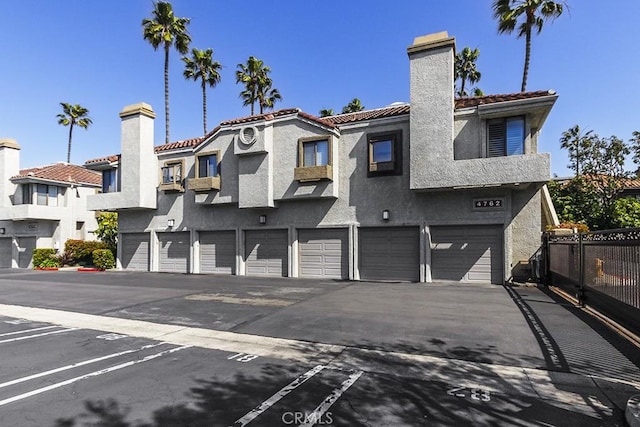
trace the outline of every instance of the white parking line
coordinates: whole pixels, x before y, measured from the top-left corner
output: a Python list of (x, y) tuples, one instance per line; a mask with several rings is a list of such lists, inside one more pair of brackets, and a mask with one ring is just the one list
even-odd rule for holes
[(273, 395), (268, 399), (252, 410), (236, 421), (233, 426), (236, 427), (242, 427), (247, 425), (261, 414), (299, 386), (327, 367), (323, 365), (319, 365), (300, 376)]
[(57, 334), (77, 330), (80, 328), (70, 328), (66, 329), (60, 330), (50, 332), (32, 335), (15, 338), (8, 339), (4, 340), (0, 340), (0, 344), (5, 343), (19, 341), (34, 338), (50, 335)]
[(330, 395), (326, 397), (323, 401), (312, 413), (307, 415), (305, 423), (300, 425), (300, 427), (311, 427), (319, 422), (324, 414), (339, 398), (344, 392), (358, 380), (363, 373), (363, 371), (358, 371), (350, 375), (348, 379), (343, 382), (340, 388), (334, 389)]
[(3, 388), (20, 383), (34, 379), (61, 372), (71, 369), (116, 357), (141, 351), (147, 349), (156, 347), (168, 343), (164, 343), (160, 343), (152, 344), (141, 347), (141, 348), (129, 350), (111, 354), (96, 358), (68, 365), (35, 374), (5, 382), (6, 383), (0, 383), (0, 389)]
[(73, 378), (25, 393), (2, 400), (0, 400), (0, 406), (2, 406), (52, 390), (89, 378), (101, 375), (141, 363), (149, 361), (165, 355), (189, 348), (192, 346), (182, 346), (144, 357), (145, 358), (124, 363), (107, 368), (84, 375)]
[(0, 337), (15, 335), (32, 332), (56, 328), (58, 328), (61, 326), (52, 325), (54, 326), (49, 326), (24, 330), (5, 333), (0, 334)]

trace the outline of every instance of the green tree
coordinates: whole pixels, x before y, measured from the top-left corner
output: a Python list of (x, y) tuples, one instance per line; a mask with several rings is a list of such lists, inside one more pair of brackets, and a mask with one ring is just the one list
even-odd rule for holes
[(251, 105), (251, 115), (254, 115), (255, 109), (255, 103), (258, 102), (261, 113), (265, 107), (272, 107), (276, 100), (281, 99), (280, 93), (275, 89), (272, 88), (272, 82), (269, 76), (271, 71), (270, 67), (266, 66), (263, 61), (251, 55), (245, 64), (241, 63), (237, 65), (236, 78), (236, 83), (242, 83), (245, 89), (240, 93), (240, 97), (244, 100), (243, 105)]
[(632, 159), (634, 164), (636, 164), (638, 167), (635, 172), (635, 175), (638, 179), (640, 176), (640, 132), (635, 130), (632, 134), (632, 138), (629, 140), (630, 144), (630, 148), (633, 155)]
[(321, 117), (327, 117), (335, 115), (333, 109), (323, 109), (319, 111), (320, 118)]
[(640, 200), (633, 198), (626, 197), (624, 198), (620, 198), (616, 200), (613, 206), (612, 219), (612, 224), (613, 228), (627, 228), (631, 227), (636, 228), (640, 227)]
[(525, 37), (525, 57), (521, 89), (523, 93), (526, 89), (531, 53), (531, 46), (532, 34), (534, 29), (538, 35), (543, 27), (545, 21), (552, 20), (561, 15), (566, 5), (564, 1), (559, 2), (548, 0), (494, 0), (493, 5), (494, 18), (498, 19), (498, 30), (499, 34), (510, 34), (517, 28), (517, 38)]
[(581, 176), (573, 178), (567, 182), (559, 182), (552, 180), (547, 183), (553, 204), (562, 223), (582, 223), (587, 224), (589, 228), (596, 229), (603, 215), (602, 208), (600, 204), (592, 182)]
[(342, 110), (342, 114), (351, 113), (357, 112), (365, 110), (365, 108), (361, 103), (361, 102), (358, 98), (354, 98), (345, 106), (344, 106)]
[(77, 104), (74, 105), (62, 102), (61, 104), (64, 113), (57, 114), (58, 124), (69, 127), (67, 158), (67, 163), (70, 163), (73, 127), (77, 125), (78, 126), (87, 129), (92, 123), (92, 119), (88, 116), (89, 110)]
[(568, 151), (569, 158), (571, 163), (567, 166), (572, 170), (573, 170), (576, 176), (580, 176), (582, 171), (581, 167), (582, 167), (588, 156), (593, 145), (593, 131), (591, 130), (584, 132), (580, 129), (579, 125), (576, 125), (564, 132), (560, 138), (561, 148)]
[(98, 226), (95, 233), (99, 240), (105, 243), (112, 252), (116, 254), (118, 227), (118, 215), (114, 212), (102, 212), (98, 214), (97, 220)]
[(171, 47), (175, 47), (178, 52), (183, 55), (187, 53), (191, 39), (186, 27), (190, 22), (190, 18), (179, 18), (175, 16), (172, 6), (169, 2), (160, 1), (154, 4), (154, 9), (152, 12), (152, 18), (146, 18), (142, 20), (143, 32), (143, 38), (149, 42), (156, 51), (161, 45), (164, 50), (164, 87), (165, 109), (165, 143), (169, 143), (169, 54)]
[[(466, 47), (456, 54), (454, 64), (454, 73), (456, 82), (459, 81), (460, 85), (458, 89), (456, 89), (456, 96), (465, 97), (469, 95), (465, 88), (467, 80), (471, 85), (476, 83), (481, 79), (481, 74), (477, 69), (476, 62), (479, 56), (480, 52), (478, 48), (472, 50), (468, 47)], [(479, 88), (474, 88), (474, 94), (481, 92)]]
[(201, 50), (194, 48), (191, 50), (192, 58), (186, 57), (181, 58), (185, 64), (185, 69), (183, 73), (184, 77), (196, 81), (200, 80), (202, 92), (203, 124), (204, 135), (206, 135), (207, 131), (207, 105), (206, 90), (207, 86), (213, 88), (220, 82), (221, 78), (219, 71), (222, 65), (217, 61), (213, 60), (213, 49)]

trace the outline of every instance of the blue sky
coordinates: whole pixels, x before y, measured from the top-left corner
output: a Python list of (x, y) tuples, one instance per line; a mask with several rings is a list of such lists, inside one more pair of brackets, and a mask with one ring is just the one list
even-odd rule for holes
[[(509, 35), (498, 35), (489, 0), (354, 0), (344, 1), (257, 0), (233, 1), (210, 0), (173, 0), (176, 16), (191, 18), (192, 47), (214, 49), (214, 58), (223, 64), (221, 84), (208, 92), (208, 123), (210, 129), (220, 121), (250, 114), (238, 96), (242, 88), (234, 82), (236, 65), (254, 54), (272, 68), (272, 79), (284, 98), (275, 108), (297, 107), (313, 115), (323, 108), (339, 109), (357, 96), (367, 108), (378, 108), (397, 101), (409, 101), (409, 66), (406, 50), (416, 36), (445, 30), (455, 37), (458, 49), (468, 46), (481, 49), (478, 67), (483, 76), (479, 86), (488, 94), (519, 92), (525, 41)], [(22, 147), (20, 167), (32, 167), (65, 160), (68, 129), (56, 124), (61, 102), (78, 103), (89, 109), (94, 123), (88, 130), (74, 129), (72, 163), (120, 152), (120, 121), (118, 115), (123, 106), (143, 101), (152, 105), (158, 115), (155, 125), (155, 144), (164, 143), (163, 55), (142, 39), (141, 19), (151, 16), (152, 0), (67, 0), (60, 2), (40, 0), (0, 0), (3, 35), (0, 39), (0, 137), (16, 139)], [(570, 11), (544, 28), (542, 34), (534, 38), (528, 90), (554, 89), (560, 96), (543, 129), (538, 151), (552, 153), (552, 173), (567, 176), (567, 155), (559, 149), (558, 139), (563, 131), (576, 124), (605, 136), (614, 134), (628, 141), (633, 130), (640, 130), (640, 114), (638, 110), (640, 58), (638, 54), (640, 3), (636, 0), (617, 0), (614, 7), (603, 7), (601, 0), (569, 0)], [(176, 51), (171, 52), (170, 74), (171, 141), (201, 136), (202, 130), (200, 84), (182, 78), (183, 64)]]

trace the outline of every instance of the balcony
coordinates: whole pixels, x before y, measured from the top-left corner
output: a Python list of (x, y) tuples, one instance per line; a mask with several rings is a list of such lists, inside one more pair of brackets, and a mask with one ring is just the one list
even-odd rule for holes
[(47, 206), (28, 204), (20, 204), (22, 205), (17, 205), (0, 208), (0, 220), (60, 220), (69, 216), (70, 212), (69, 208), (58, 206)]
[(187, 182), (188, 189), (198, 192), (204, 192), (214, 190), (220, 190), (220, 176), (209, 176), (211, 177), (190, 178)]
[(135, 191), (132, 187), (127, 191), (106, 193), (91, 195), (87, 196), (87, 209), (94, 211), (115, 211), (127, 209), (131, 210), (140, 209), (138, 210), (156, 209), (157, 205), (157, 191), (147, 192)]
[(294, 179), (299, 182), (309, 182), (318, 181), (323, 179), (332, 180), (333, 176), (332, 165), (324, 165), (322, 166), (316, 166), (296, 167), (294, 171)]

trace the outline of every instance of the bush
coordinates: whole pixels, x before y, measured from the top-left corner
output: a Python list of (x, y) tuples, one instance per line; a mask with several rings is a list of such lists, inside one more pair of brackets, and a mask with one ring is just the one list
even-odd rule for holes
[(547, 225), (547, 231), (549, 231), (555, 229), (572, 229), (576, 228), (579, 233), (586, 233), (590, 231), (588, 225), (583, 223), (565, 222), (564, 222), (556, 226)]
[(89, 241), (70, 239), (65, 242), (65, 253), (70, 253), (72, 258), (71, 262), (83, 265), (87, 265), (92, 263), (92, 255), (95, 250), (100, 249), (105, 249), (108, 247), (105, 243), (97, 241)]
[[(32, 259), (34, 268), (43, 267), (57, 267), (59, 263), (55, 259), (56, 254), (56, 250), (52, 248), (38, 248), (33, 250)], [(51, 260), (55, 265), (43, 265), (46, 264), (51, 264)]]
[(59, 267), (59, 263), (56, 257), (52, 256), (51, 258), (44, 259), (37, 268), (57, 268)]
[(110, 269), (115, 267), (115, 262), (113, 254), (110, 249), (97, 249), (92, 253), (93, 263), (98, 269), (103, 270)]

